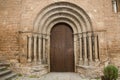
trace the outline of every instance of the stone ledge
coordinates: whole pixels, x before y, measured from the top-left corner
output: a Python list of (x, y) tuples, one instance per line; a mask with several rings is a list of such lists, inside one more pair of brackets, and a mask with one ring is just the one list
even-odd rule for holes
[(77, 67), (85, 69), (94, 69), (97, 68), (93, 66), (89, 66), (81, 65), (77, 65)]

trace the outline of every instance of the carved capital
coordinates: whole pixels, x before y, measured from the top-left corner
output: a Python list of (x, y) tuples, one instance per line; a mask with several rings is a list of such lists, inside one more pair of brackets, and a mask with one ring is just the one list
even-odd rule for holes
[(36, 34), (34, 34), (33, 37), (35, 38), (39, 35)]
[(88, 33), (88, 36), (91, 37), (92, 35), (92, 33)]
[(28, 38), (32, 38), (32, 35), (30, 34), (26, 36), (30, 37)]
[(42, 37), (42, 35), (40, 33), (38, 36), (38, 39), (41, 39)]
[(80, 34), (82, 33), (78, 34), (78, 36), (81, 40), (82, 37), (82, 34)]
[(85, 33), (83, 33), (83, 37), (86, 38), (87, 36), (87, 34)]
[(45, 39), (46, 39), (46, 34), (42, 34), (42, 38)]
[(50, 38), (50, 34), (47, 34), (46, 37), (46, 39), (49, 39)]

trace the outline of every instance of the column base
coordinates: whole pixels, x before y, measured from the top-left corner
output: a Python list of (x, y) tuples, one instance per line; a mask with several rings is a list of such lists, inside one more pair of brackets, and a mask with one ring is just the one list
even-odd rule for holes
[(78, 65), (79, 63), (79, 65), (83, 65), (83, 59), (80, 58)]
[(31, 62), (33, 60), (29, 59), (28, 58), (28, 62)]
[(100, 59), (95, 59), (95, 62), (98, 62), (99, 60)]
[(41, 65), (43, 63), (40, 61), (37, 63)]
[(84, 60), (84, 65), (88, 66), (89, 65), (88, 60)]
[(89, 65), (93, 66), (94, 64), (94, 62), (93, 61), (89, 61)]
[(37, 64), (37, 60), (35, 58), (34, 63)]
[(47, 59), (44, 59), (42, 60), (43, 64), (47, 64)]

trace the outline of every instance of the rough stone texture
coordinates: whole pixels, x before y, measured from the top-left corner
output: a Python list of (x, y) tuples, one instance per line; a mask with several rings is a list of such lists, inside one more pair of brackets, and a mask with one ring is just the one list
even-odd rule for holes
[(25, 42), (25, 37), (19, 37), (22, 35), (28, 35), (27, 33), (23, 34), (19, 34), (19, 31), (31, 31), (33, 30), (34, 20), (35, 20), (37, 15), (43, 8), (52, 3), (62, 1), (70, 2), (75, 4), (79, 6), (83, 9), (84, 9), (91, 19), (93, 30), (97, 32), (99, 36), (100, 60), (103, 62), (99, 64), (101, 65), (105, 65), (105, 61), (107, 65), (107, 61), (110, 60), (111, 63), (117, 65), (115, 66), (119, 66), (120, 64), (120, 58), (119, 60), (120, 54), (119, 56), (120, 50), (120, 13), (114, 13), (112, 9), (112, 5), (111, 0), (0, 0), (0, 60), (8, 60), (17, 59), (21, 62), (24, 63), (26, 63), (26, 55), (28, 55), (23, 53), (27, 52), (23, 50), (19, 47), (21, 46), (25, 47), (26, 40)]
[(47, 65), (33, 64), (35, 63), (31, 64), (27, 64), (25, 65), (14, 61), (14, 62), (11, 63), (11, 68), (13, 71), (18, 73), (19, 74), (26, 76), (34, 76), (39, 77), (43, 75), (48, 73), (48, 66)]

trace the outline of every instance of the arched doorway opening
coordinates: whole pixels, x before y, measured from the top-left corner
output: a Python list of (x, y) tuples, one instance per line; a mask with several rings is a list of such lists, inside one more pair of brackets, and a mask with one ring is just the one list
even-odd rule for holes
[(51, 35), (50, 39), (51, 37), (50, 48), (50, 71), (53, 72), (74, 72), (74, 46), (73, 42), (74, 44), (73, 39), (73, 31), (69, 25), (64, 23), (59, 23), (55, 25), (54, 26), (51, 31)]

